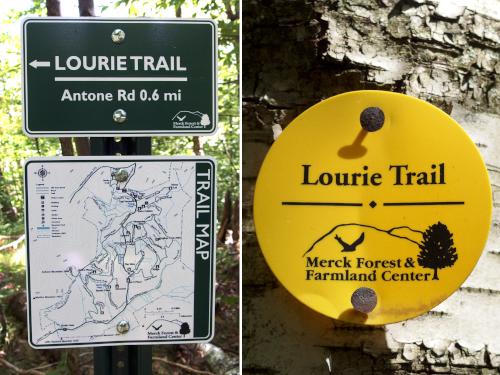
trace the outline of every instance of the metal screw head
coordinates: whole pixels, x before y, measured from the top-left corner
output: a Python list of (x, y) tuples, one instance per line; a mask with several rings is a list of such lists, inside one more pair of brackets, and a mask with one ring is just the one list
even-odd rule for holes
[(366, 314), (374, 310), (377, 304), (377, 296), (374, 290), (370, 288), (365, 287), (361, 287), (354, 291), (351, 298), (351, 302), (355, 310)]
[(122, 109), (118, 109), (114, 111), (113, 116), (113, 120), (117, 123), (122, 123), (126, 121), (127, 117), (127, 116), (126, 112)]
[(119, 169), (114, 175), (114, 179), (118, 182), (126, 182), (129, 176), (128, 171), (123, 169)]
[(125, 38), (125, 33), (123, 30), (119, 29), (116, 29), (112, 32), (111, 37), (112, 41), (115, 43), (122, 43)]
[(116, 327), (117, 331), (121, 334), (124, 334), (128, 332), (130, 328), (129, 322), (125, 320), (119, 321)]
[(372, 132), (376, 131), (382, 128), (385, 120), (385, 117), (383, 112), (380, 108), (376, 107), (368, 107), (361, 112), (360, 118), (360, 122), (363, 129), (367, 131)]

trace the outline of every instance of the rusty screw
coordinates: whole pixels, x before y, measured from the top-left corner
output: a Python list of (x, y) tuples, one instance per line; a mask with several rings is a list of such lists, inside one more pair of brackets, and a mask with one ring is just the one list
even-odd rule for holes
[(369, 132), (373, 132), (381, 129), (384, 123), (385, 119), (384, 113), (380, 108), (376, 107), (368, 107), (361, 112), (360, 118), (360, 122), (363, 129)]
[(370, 288), (365, 287), (361, 287), (354, 291), (351, 298), (351, 302), (355, 310), (365, 314), (369, 313), (374, 310), (377, 304), (377, 296), (374, 290)]

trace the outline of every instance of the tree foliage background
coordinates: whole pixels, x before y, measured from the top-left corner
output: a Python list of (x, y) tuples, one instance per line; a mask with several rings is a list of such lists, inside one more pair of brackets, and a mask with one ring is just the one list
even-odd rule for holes
[[(96, 0), (94, 8), (97, 16), (163, 17), (210, 18), (218, 21), (218, 91), (219, 121), (217, 134), (210, 137), (153, 137), (153, 155), (184, 155), (205, 154), (215, 157), (218, 162), (218, 213), (220, 226), (218, 236), (217, 271), (216, 336), (212, 345), (174, 345), (155, 348), (154, 373), (192, 373), (193, 369), (217, 373), (229, 373), (237, 367), (238, 341), (238, 306), (239, 216), (237, 212), (239, 199), (239, 1), (233, 0)], [(47, 5), (59, 5), (59, 1), (25, 0), (0, 5), (0, 241), (0, 373), (15, 373), (34, 368), (33, 373), (70, 374), (91, 373), (92, 350), (73, 350), (41, 352), (30, 349), (26, 343), (24, 278), (23, 205), (23, 160), (29, 157), (62, 155), (60, 139), (54, 138), (31, 139), (23, 135), (21, 121), (21, 72), (19, 18), (25, 15), (47, 16)], [(74, 10), (82, 6), (94, 5), (92, 0), (62, 0), (62, 16), (69, 16), (63, 12), (69, 6)]]

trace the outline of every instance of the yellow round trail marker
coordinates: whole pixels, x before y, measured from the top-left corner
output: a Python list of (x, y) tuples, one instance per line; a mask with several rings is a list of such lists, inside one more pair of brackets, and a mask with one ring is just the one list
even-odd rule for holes
[(310, 108), (290, 123), (269, 151), (259, 173), (254, 200), (254, 216), (258, 239), (268, 264), (281, 283), (300, 301), (322, 314), (353, 323), (384, 324), (411, 318), (426, 312), (447, 298), (463, 283), (474, 267), (485, 245), (490, 226), (492, 202), (491, 191), (486, 168), (474, 144), (459, 125), (443, 111), (421, 100), (400, 94), (377, 91), (358, 91), (332, 97)]

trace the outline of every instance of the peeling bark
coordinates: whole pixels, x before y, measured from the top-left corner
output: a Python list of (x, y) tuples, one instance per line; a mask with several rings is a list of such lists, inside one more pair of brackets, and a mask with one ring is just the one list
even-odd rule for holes
[[(466, 2), (435, 0), (244, 0), (245, 18), (243, 29), (243, 190), (242, 202), (244, 245), (243, 260), (244, 372), (250, 374), (277, 373), (284, 374), (329, 373), (325, 360), (331, 355), (333, 362), (333, 374), (409, 374), (416, 373), (493, 374), (500, 368), (500, 340), (493, 334), (500, 321), (493, 311), (500, 303), (498, 271), (500, 240), (500, 188), (499, 143), (500, 103), (500, 13), (497, 0), (476, 0)], [(315, 313), (290, 296), (277, 281), (265, 262), (258, 246), (252, 219), (253, 190), (260, 166), (276, 136), (301, 112), (320, 101), (337, 94), (360, 89), (388, 90), (408, 94), (433, 103), (454, 117), (471, 135), (488, 165), (495, 202), (489, 245), (478, 266), (464, 286), (445, 302), (420, 318), (376, 329), (337, 322)]]

